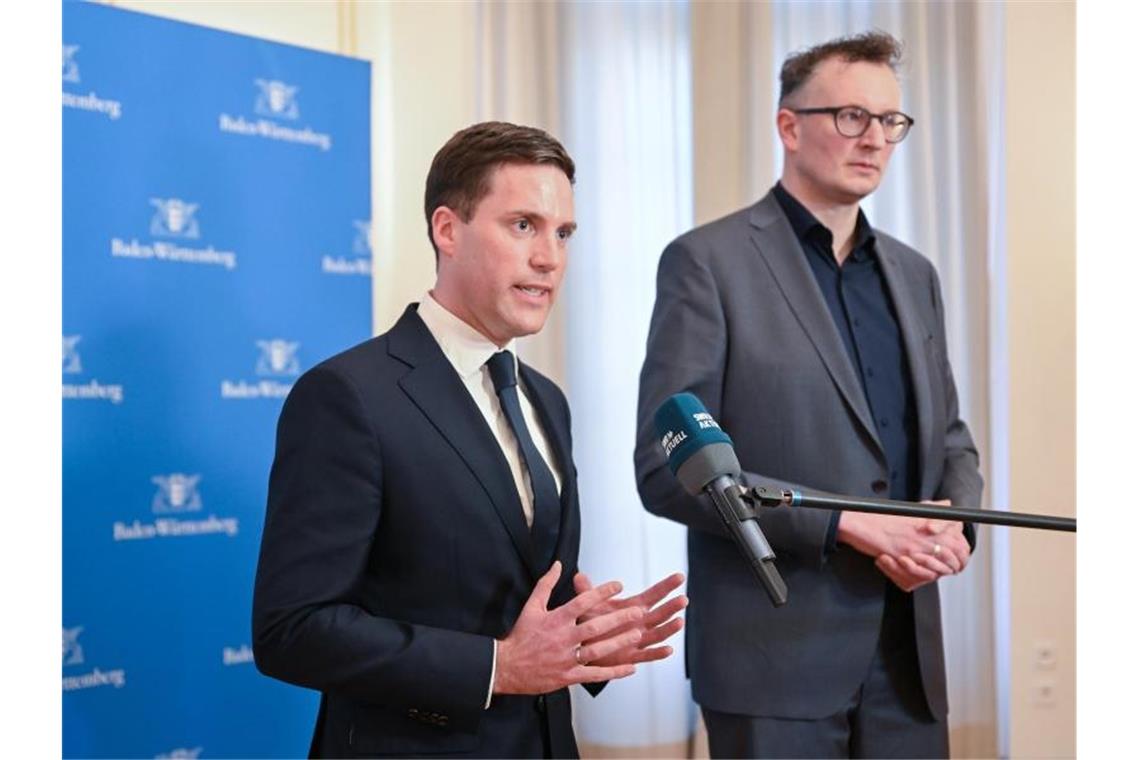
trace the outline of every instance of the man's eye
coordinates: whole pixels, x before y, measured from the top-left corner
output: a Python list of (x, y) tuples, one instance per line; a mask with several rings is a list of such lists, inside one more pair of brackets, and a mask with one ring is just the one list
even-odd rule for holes
[(863, 120), (864, 116), (863, 112), (859, 109), (846, 109), (839, 112), (840, 119), (846, 122), (854, 124), (859, 123)]
[(557, 234), (561, 240), (568, 240), (572, 234), (572, 230), (564, 229), (560, 229)]
[(525, 219), (519, 219), (514, 223), (514, 227), (518, 230), (523, 232), (528, 231), (531, 227), (529, 220)]

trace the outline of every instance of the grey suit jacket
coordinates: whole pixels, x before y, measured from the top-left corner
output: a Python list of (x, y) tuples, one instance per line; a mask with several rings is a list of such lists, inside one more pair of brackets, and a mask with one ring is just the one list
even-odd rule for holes
[[(731, 713), (794, 718), (819, 718), (840, 711), (867, 673), (877, 640), (887, 581), (869, 558), (844, 545), (830, 552), (825, 545), (830, 512), (787, 508), (765, 511), (760, 521), (788, 586), (788, 605), (774, 609), (728, 536), (709, 500), (687, 496), (669, 470), (654, 431), (653, 413), (672, 393), (693, 392), (732, 438), (747, 481), (859, 496), (878, 496), (889, 471), (864, 392), (801, 248), (776, 199), (769, 193), (757, 204), (684, 234), (666, 248), (659, 263), (657, 294), (640, 382), (635, 463), (639, 493), (648, 511), (689, 526), (689, 604), (686, 663), (696, 701), (708, 708)], [(877, 247), (905, 341), (918, 412), (921, 497), (978, 507), (982, 490), (977, 451), (960, 415), (946, 345), (940, 284), (932, 264), (914, 250), (876, 229)], [(931, 583), (914, 592), (916, 638), (924, 690), (933, 715), (947, 714), (938, 586)]]

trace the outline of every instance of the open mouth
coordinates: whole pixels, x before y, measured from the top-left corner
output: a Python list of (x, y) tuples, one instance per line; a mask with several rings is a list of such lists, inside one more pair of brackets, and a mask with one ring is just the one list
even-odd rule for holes
[(515, 288), (531, 298), (541, 298), (547, 296), (550, 292), (550, 288), (545, 286), (533, 285), (516, 285)]

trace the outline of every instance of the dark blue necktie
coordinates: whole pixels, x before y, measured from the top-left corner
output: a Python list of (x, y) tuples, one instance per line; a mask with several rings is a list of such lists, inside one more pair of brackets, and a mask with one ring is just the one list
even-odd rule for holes
[(508, 351), (500, 351), (492, 356), (487, 363), (494, 387), (515, 437), (529, 474), (533, 493), (533, 518), (531, 533), (540, 571), (545, 572), (553, 562), (557, 543), (560, 512), (560, 500), (553, 474), (541, 456), (526, 425), (520, 403), (514, 356)]

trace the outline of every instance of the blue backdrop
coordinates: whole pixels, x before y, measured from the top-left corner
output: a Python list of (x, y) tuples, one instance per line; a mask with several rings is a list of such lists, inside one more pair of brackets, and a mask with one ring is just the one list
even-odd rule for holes
[(369, 108), (369, 63), (87, 3), (63, 4), (63, 747), (65, 756), (191, 757), (304, 755), (318, 704), (316, 694), (263, 678), (254, 668), (250, 646), (250, 606), (277, 415), (293, 380), (308, 366), (369, 336), (371, 294)]

